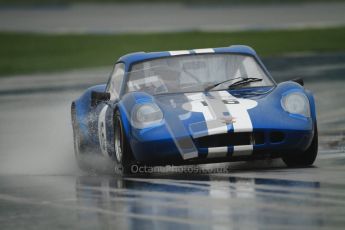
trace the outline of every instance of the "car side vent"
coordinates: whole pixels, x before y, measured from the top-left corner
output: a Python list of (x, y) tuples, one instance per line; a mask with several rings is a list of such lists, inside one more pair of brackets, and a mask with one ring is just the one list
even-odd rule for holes
[(197, 138), (194, 140), (197, 146), (202, 148), (209, 147), (233, 146), (243, 145), (262, 144), (264, 143), (264, 133), (262, 132), (257, 132), (253, 133), (249, 132), (241, 132), (237, 133), (231, 133), (219, 134), (202, 137)]

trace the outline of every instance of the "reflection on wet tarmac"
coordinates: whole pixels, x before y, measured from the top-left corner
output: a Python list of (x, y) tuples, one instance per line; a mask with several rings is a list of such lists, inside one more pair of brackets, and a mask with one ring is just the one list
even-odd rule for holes
[[(88, 221), (92, 218), (92, 223), (101, 226), (107, 223), (111, 225), (116, 224), (121, 229), (156, 229), (169, 228), (174, 229), (180, 226), (189, 229), (217, 229), (221, 228), (234, 229), (246, 226), (252, 228), (268, 229), (276, 227), (290, 229), (295, 226), (302, 227), (322, 226), (324, 222), (334, 225), (342, 226), (345, 222), (342, 217), (344, 213), (337, 213), (338, 208), (345, 204), (340, 198), (345, 198), (345, 194), (324, 192), (319, 182), (299, 181), (279, 179), (258, 179), (235, 177), (221, 177), (204, 175), (195, 180), (181, 180), (173, 177), (153, 180), (149, 178), (111, 178), (83, 176), (76, 179), (76, 192), (78, 204), (102, 209), (114, 212), (115, 219), (111, 214), (109, 218), (96, 212), (92, 214), (88, 210), (79, 212), (80, 221)], [(325, 209), (330, 213), (336, 214), (330, 218), (322, 214)]]

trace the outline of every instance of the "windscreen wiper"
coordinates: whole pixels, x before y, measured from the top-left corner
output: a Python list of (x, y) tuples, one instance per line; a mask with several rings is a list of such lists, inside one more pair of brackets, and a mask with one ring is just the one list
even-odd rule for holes
[(244, 77), (237, 77), (235, 78), (229, 79), (216, 83), (206, 87), (204, 90), (204, 91), (208, 91), (224, 83), (238, 79), (244, 79)]
[(261, 81), (264, 79), (258, 78), (244, 78), (240, 80), (236, 82), (235, 82), (228, 87), (229, 89), (242, 85), (248, 84), (248, 83)]

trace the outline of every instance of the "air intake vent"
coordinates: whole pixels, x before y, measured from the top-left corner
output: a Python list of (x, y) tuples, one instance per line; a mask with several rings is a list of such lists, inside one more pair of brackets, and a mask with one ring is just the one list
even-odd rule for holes
[(271, 143), (275, 143), (282, 142), (284, 140), (285, 136), (286, 135), (282, 132), (271, 132), (270, 135), (270, 141)]
[(253, 133), (249, 132), (243, 132), (241, 133), (232, 133), (220, 134), (208, 136), (197, 138), (194, 140), (196, 145), (201, 148), (217, 147), (228, 146), (249, 145), (254, 144), (263, 144), (264, 142), (264, 133), (262, 132), (257, 132)]

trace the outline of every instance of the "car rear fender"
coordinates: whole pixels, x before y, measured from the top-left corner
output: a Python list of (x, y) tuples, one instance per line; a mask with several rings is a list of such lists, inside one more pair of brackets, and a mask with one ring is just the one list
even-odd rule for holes
[(92, 110), (91, 103), (91, 92), (93, 91), (104, 92), (106, 86), (104, 83), (103, 85), (99, 85), (93, 86), (87, 89), (79, 98), (72, 102), (71, 109), (72, 107), (72, 112), (75, 112), (75, 121), (80, 131), (80, 134), (84, 140), (89, 140), (91, 134), (89, 132), (90, 121), (89, 117)]

